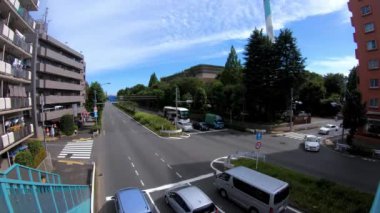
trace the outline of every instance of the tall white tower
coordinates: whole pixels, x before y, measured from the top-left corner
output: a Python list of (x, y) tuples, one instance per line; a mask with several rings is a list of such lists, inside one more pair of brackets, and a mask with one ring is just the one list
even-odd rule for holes
[(264, 4), (265, 15), (266, 27), (267, 34), (269, 38), (270, 38), (273, 43), (274, 41), (274, 35), (273, 31), (272, 18), (270, 4), (270, 0), (263, 0)]

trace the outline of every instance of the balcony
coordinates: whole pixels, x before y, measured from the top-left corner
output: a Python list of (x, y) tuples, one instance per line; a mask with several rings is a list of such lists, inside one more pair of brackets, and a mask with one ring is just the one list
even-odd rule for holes
[(8, 98), (0, 98), (0, 115), (6, 114), (14, 112), (22, 111), (26, 109), (31, 109), (32, 105), (32, 100), (29, 96), (29, 98), (16, 97), (12, 98), (6, 97)]
[(76, 91), (80, 91), (84, 90), (84, 86), (83, 86), (79, 84), (69, 83), (56, 81), (50, 80), (38, 80), (37, 83), (37, 88), (44, 89), (50, 89), (65, 90)]
[[(44, 104), (54, 105), (55, 104), (73, 103), (79, 103), (77, 102), (84, 103), (85, 101), (85, 100), (83, 96), (64, 96), (54, 95), (50, 95), (44, 97)], [(42, 97), (37, 97), (37, 100), (41, 100)], [(39, 104), (41, 104), (41, 101), (39, 101)]]
[(2, 0), (4, 1), (0, 1), (0, 8), (2, 8), (2, 13), (4, 14), (8, 14), (6, 15), (7, 17), (9, 13), (12, 21), (12, 28), (20, 30), (23, 33), (33, 33), (35, 28), (36, 24), (32, 17), (30, 15), (28, 10), (26, 9), (21, 5), (20, 4), (19, 0)]
[(53, 60), (75, 68), (78, 69), (83, 70), (84, 68), (84, 64), (76, 61), (63, 55), (62, 54), (47, 48), (43, 47), (39, 47), (38, 50), (38, 56), (40, 56), (48, 58), (51, 60)]
[[(60, 119), (63, 115), (70, 114), (72, 115), (73, 113), (73, 109), (71, 108), (69, 109), (65, 109), (49, 111), (45, 111), (44, 113), (40, 113), (38, 114), (38, 118), (40, 122), (45, 121), (52, 120), (56, 120)], [(77, 111), (79, 115), (84, 109), (83, 107), (78, 107)]]
[(37, 71), (47, 73), (54, 75), (61, 76), (65, 77), (79, 80), (83, 80), (84, 78), (83, 74), (74, 72), (73, 71), (69, 71), (62, 68), (58, 67), (48, 64), (42, 63), (38, 63), (37, 66)]
[(32, 56), (32, 46), (24, 41), (19, 35), (16, 36), (15, 32), (11, 29), (3, 22), (0, 21), (0, 46), (5, 46), (5, 50), (18, 58), (31, 58)]
[(19, 144), (23, 141), (33, 136), (34, 130), (33, 124), (27, 124), (23, 125), (17, 125), (10, 128), (10, 132), (7, 133), (2, 135), (0, 139), (0, 154), (2, 154)]
[(17, 12), (29, 26), (30, 27), (34, 30), (36, 26), (36, 22), (34, 20), (30, 15), (28, 10), (22, 7), (19, 7), (17, 10)]
[(39, 0), (19, 0), (21, 6), (25, 7), (27, 10), (32, 11), (38, 11), (39, 7)]

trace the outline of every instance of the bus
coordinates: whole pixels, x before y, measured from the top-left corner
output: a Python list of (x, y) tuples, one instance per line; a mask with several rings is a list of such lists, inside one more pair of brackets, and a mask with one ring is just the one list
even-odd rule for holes
[(179, 107), (165, 106), (163, 109), (163, 113), (164, 117), (168, 119), (169, 120), (174, 121), (177, 114), (178, 112), (178, 118), (177, 122), (188, 123), (190, 122), (189, 115), (189, 111), (187, 108)]

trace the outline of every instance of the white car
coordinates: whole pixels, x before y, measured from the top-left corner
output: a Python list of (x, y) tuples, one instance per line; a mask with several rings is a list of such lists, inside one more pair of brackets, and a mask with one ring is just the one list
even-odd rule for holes
[(304, 147), (306, 151), (314, 151), (318, 152), (320, 149), (320, 144), (321, 138), (313, 135), (306, 135), (304, 139)]
[(339, 129), (340, 128), (336, 125), (330, 124), (326, 124), (326, 125), (320, 128), (319, 130), (319, 134), (323, 134), (328, 135), (330, 131), (338, 131)]
[(177, 122), (177, 126), (183, 130), (183, 131), (188, 132), (193, 130), (193, 127), (191, 122), (184, 123), (180, 122)]

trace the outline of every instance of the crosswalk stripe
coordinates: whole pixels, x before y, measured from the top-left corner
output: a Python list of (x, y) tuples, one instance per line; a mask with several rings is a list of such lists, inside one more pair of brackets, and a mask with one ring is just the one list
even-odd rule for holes
[(306, 134), (299, 133), (293, 132), (287, 132), (289, 133), (285, 133), (284, 136), (285, 137), (286, 137), (298, 140), (303, 140), (306, 135)]
[(91, 140), (87, 141), (84, 141), (70, 142), (66, 144), (57, 157), (58, 158), (66, 158), (69, 154), (71, 159), (89, 159), (91, 156), (92, 149), (93, 145), (93, 141)]

